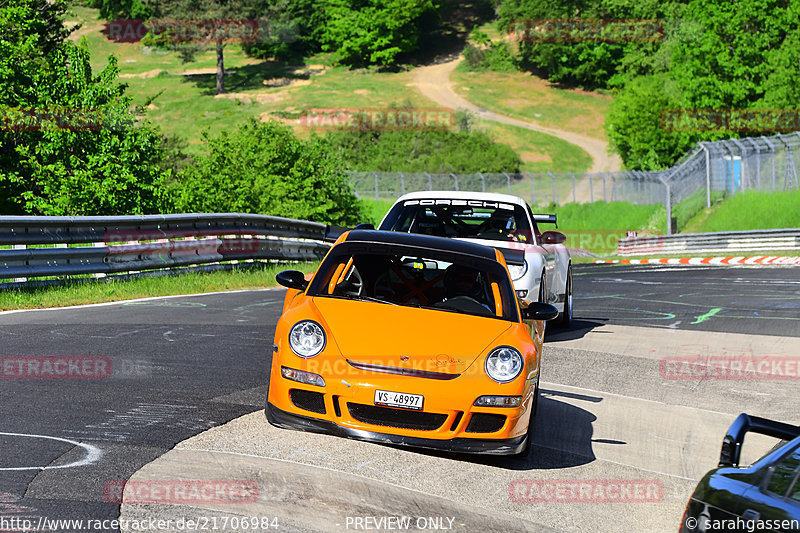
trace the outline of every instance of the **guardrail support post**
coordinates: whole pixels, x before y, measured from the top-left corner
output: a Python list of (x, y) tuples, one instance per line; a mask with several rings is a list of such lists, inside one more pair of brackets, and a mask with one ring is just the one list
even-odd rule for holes
[(507, 181), (507, 188), (508, 194), (511, 194), (511, 179), (509, 175), (505, 172), (503, 172), (503, 175), (506, 177)]
[(480, 176), (481, 180), (482, 188), (482, 192), (485, 192), (486, 190), (485, 178), (484, 178), (483, 174), (479, 172), (478, 175)]
[(401, 190), (401, 195), (405, 195), (405, 191), (404, 176), (402, 172), (398, 172), (399, 176), (400, 174)]
[(588, 174), (587, 176), (588, 178), (590, 190), (590, 203), (594, 203), (593, 192), (593, 183), (592, 174)]
[(458, 178), (455, 174), (451, 173), (450, 175), (454, 180), (454, 187), (456, 191), (459, 191), (459, 187)]
[(431, 173), (425, 172), (426, 176), (428, 177), (429, 191), (433, 190), (432, 189), (432, 178), (430, 174)]
[(378, 177), (376, 172), (374, 170), (372, 173), (374, 177), (375, 200), (378, 202), (379, 198)]

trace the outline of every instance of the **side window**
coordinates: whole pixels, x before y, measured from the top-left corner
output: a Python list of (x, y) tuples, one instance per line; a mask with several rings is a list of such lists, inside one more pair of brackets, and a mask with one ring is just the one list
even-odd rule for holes
[[(773, 471), (767, 484), (768, 491), (780, 496), (785, 496), (800, 471), (800, 448), (797, 448), (785, 456), (773, 466)], [(790, 497), (797, 500), (800, 496), (800, 487), (794, 486), (793, 493)]]
[(532, 225), (533, 234), (534, 234), (537, 242), (541, 242), (541, 236), (540, 238), (541, 233), (534, 219), (533, 213), (531, 209), (529, 204), (526, 203), (527, 212)]

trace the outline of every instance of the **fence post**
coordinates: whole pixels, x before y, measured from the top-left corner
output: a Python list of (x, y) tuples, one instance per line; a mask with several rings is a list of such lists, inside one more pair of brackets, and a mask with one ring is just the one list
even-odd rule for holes
[(459, 191), (458, 177), (455, 174), (451, 173), (450, 175), (454, 180), (454, 187), (456, 191)]
[(612, 190), (611, 197), (612, 202), (614, 201), (616, 189), (616, 185), (615, 180), (616, 176), (612, 173), (611, 175), (612, 185)]
[(760, 190), (760, 148), (757, 142), (753, 138), (749, 137), (747, 139), (753, 146), (756, 152), (756, 186), (757, 190)]
[(741, 189), (743, 192), (746, 188), (746, 179), (745, 181), (746, 173), (746, 164), (745, 166), (746, 149), (742, 143), (738, 140), (733, 138), (730, 140), (739, 148), (740, 152), (740, 179)]
[(666, 193), (666, 204), (667, 226), (667, 234), (671, 236), (673, 232), (672, 223), (671, 211), (672, 209), (671, 200), (670, 187), (669, 183), (665, 180), (663, 176), (659, 175), (659, 179), (665, 187)]
[(576, 180), (575, 176), (572, 172), (568, 173), (570, 174), (572, 182), (572, 189), (573, 203), (577, 203), (576, 196)]
[(594, 199), (593, 198), (593, 180), (592, 175), (591, 173), (587, 174), (590, 190), (590, 203), (593, 203)]
[(555, 177), (551, 171), (548, 171), (548, 175), (551, 177), (552, 181), (552, 200), (553, 204), (558, 204), (556, 193)]
[(531, 181), (531, 206), (535, 206), (535, 185), (534, 176), (529, 172), (528, 171), (528, 175)]
[(607, 175), (603, 173), (601, 173), (603, 184), (603, 199), (604, 203), (608, 203), (607, 196), (607, 192), (606, 181)]
[(772, 186), (771, 190), (775, 191), (775, 181), (776, 177), (775, 168), (775, 147), (767, 137), (761, 135), (761, 139), (763, 139), (769, 148), (772, 155), (771, 160), (772, 182)]
[(508, 194), (511, 194), (511, 179), (509, 175), (505, 172), (502, 173), (504, 174), (507, 179), (507, 188)]
[(372, 170), (372, 173), (374, 177), (375, 196), (375, 200), (378, 202), (379, 198), (378, 177), (376, 172)]
[[(778, 139), (783, 143), (787, 150), (788, 161), (785, 167), (784, 190), (789, 190), (792, 186), (796, 186), (797, 182), (797, 174), (795, 168), (793, 153), (791, 145), (785, 140), (781, 134), (777, 134)], [(792, 178), (791, 186), (789, 183), (789, 177), (791, 173)]]
[(706, 170), (706, 207), (709, 208), (711, 207), (711, 176), (710, 155), (710, 151), (704, 142), (698, 143), (705, 152)]
[(403, 174), (402, 172), (398, 172), (399, 176), (400, 174), (401, 190), (401, 195), (405, 195), (404, 175)]
[(481, 180), (482, 188), (482, 192), (485, 192), (486, 190), (485, 178), (484, 178), (483, 174), (479, 172), (478, 175), (480, 176)]
[(431, 173), (426, 172), (425, 173), (427, 176), (428, 177), (429, 191), (432, 191), (432, 178), (430, 174)]

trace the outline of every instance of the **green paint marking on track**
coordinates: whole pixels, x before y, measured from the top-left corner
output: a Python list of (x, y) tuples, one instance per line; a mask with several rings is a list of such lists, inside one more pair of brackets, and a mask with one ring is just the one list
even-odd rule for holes
[(689, 324), (697, 324), (701, 323), (717, 314), (718, 312), (722, 310), (722, 308), (712, 308), (708, 313), (698, 316), (695, 321), (694, 321)]

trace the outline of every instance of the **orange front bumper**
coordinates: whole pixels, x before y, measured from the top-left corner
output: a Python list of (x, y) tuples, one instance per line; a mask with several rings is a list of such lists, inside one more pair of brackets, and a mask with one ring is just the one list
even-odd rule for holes
[[(519, 452), (525, 444), (536, 380), (520, 380), (506, 384), (497, 384), (479, 372), (468, 371), (460, 376), (447, 379), (437, 376), (420, 377), (361, 370), (340, 359), (334, 371), (323, 372), (310, 360), (288, 359), (284, 366), (316, 373), (325, 379), (325, 387), (304, 384), (287, 379), (281, 375), (281, 358), (275, 353), (271, 373), (266, 414), (271, 423), (277, 426), (347, 436), (378, 442), (385, 442), (473, 453), (511, 454)], [(422, 411), (376, 406), (374, 402), (376, 390), (422, 395), (424, 399)], [(522, 403), (518, 408), (474, 407), (474, 400), (483, 395), (522, 396)]]

